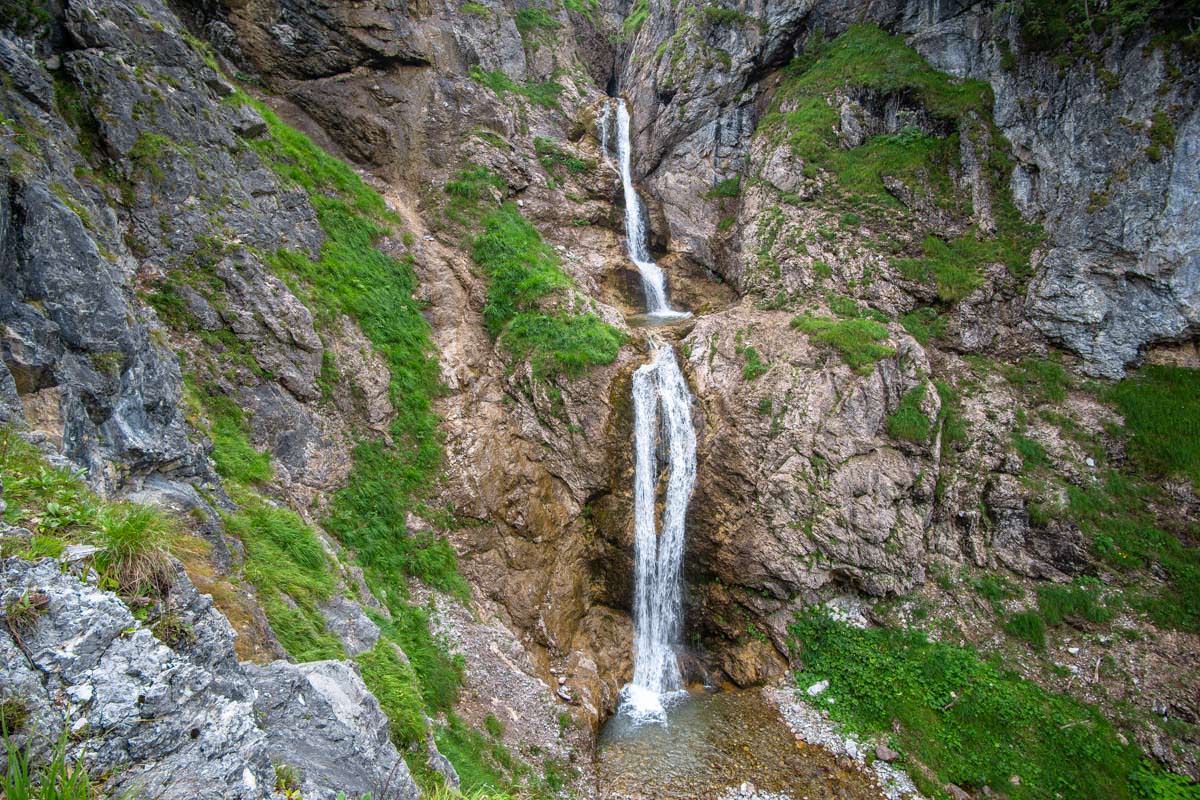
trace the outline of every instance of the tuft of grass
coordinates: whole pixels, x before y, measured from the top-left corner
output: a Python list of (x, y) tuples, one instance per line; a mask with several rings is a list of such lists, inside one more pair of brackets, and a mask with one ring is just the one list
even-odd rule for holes
[(1178, 475), (1189, 479), (1200, 490), (1200, 370), (1166, 366), (1148, 366), (1113, 386), (1105, 395), (1118, 407), (1124, 417), (1130, 456), (1140, 473), (1154, 477)]
[(9, 800), (90, 800), (99, 795), (98, 787), (94, 786), (82, 757), (72, 763), (67, 757), (68, 733), (65, 729), (50, 750), (48, 759), (40, 767), (34, 763), (28, 750), (19, 747), (12, 739), (5, 737), (6, 767), (0, 778), (0, 795)]
[(151, 506), (123, 502), (105, 505), (97, 515), (97, 542), (102, 548), (95, 558), (103, 583), (125, 596), (148, 595), (164, 597), (174, 579), (174, 571), (166, 545), (180, 533), (176, 523), (163, 512)]
[(912, 310), (901, 318), (901, 324), (905, 329), (917, 342), (923, 346), (927, 345), (931, 340), (939, 338), (944, 334), (945, 320), (941, 318), (936, 309), (925, 307)]
[(1176, 135), (1175, 127), (1168, 113), (1161, 110), (1155, 112), (1152, 116), (1151, 123), (1148, 133), (1150, 143), (1146, 150), (1148, 158), (1153, 162), (1161, 161), (1165, 152), (1169, 152), (1174, 146)]
[(734, 176), (717, 182), (706, 192), (705, 197), (708, 199), (729, 199), (739, 196), (741, 192), (741, 176)]
[(941, 783), (952, 783), (976, 794), (986, 786), (1015, 800), (1051, 797), (1100, 797), (1118, 799), (1136, 797), (1129, 778), (1140, 762), (1136, 747), (1122, 744), (1114, 727), (1094, 708), (1064, 695), (1051, 693), (1003, 668), (999, 662), (983, 660), (975, 650), (930, 641), (918, 630), (856, 629), (815, 609), (798, 618), (790, 628), (803, 669), (796, 676), (801, 688), (823, 679), (831, 681), (828, 691), (812, 701), (849, 729), (867, 735), (889, 735), (895, 748), (932, 771)]
[(560, 145), (553, 140), (542, 137), (534, 137), (534, 147), (539, 161), (545, 169), (553, 175), (560, 176), (563, 169), (572, 174), (580, 174), (589, 172), (595, 168), (595, 163), (590, 160), (577, 157), (564, 152)]
[(874, 368), (875, 362), (895, 355), (895, 348), (878, 343), (887, 339), (887, 328), (875, 321), (861, 318), (836, 320), (806, 313), (793, 318), (791, 326), (809, 335), (812, 340), (832, 348), (840, 354), (847, 364), (860, 374), (869, 374)]
[(926, 384), (921, 383), (906, 393), (901, 399), (896, 411), (887, 417), (887, 431), (894, 438), (918, 444), (924, 444), (929, 440), (933, 427), (930, 420), (921, 409), (927, 390)]
[(504, 732), (504, 725), (495, 715), (489, 713), (485, 718), (484, 723), (484, 727), (488, 734), (494, 738), (498, 739), (502, 737)]
[(1051, 584), (1037, 588), (1038, 610), (1048, 626), (1057, 626), (1069, 621), (1081, 621), (1097, 624), (1102, 624), (1111, 620), (1116, 615), (1109, 598), (1104, 595), (1102, 584), (1094, 578), (1077, 578), (1074, 582), (1065, 585)]
[(972, 585), (977, 593), (995, 607), (1005, 600), (1016, 598), (1020, 593), (1016, 587), (1003, 575), (987, 573), (972, 581)]
[(1028, 610), (1013, 614), (1004, 624), (1004, 630), (1011, 635), (1027, 642), (1036, 650), (1041, 651), (1045, 649), (1045, 623), (1041, 615), (1036, 610)]

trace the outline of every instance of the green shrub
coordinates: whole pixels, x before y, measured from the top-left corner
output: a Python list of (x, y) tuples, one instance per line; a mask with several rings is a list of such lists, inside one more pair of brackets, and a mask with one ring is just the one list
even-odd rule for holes
[(534, 137), (534, 147), (540, 162), (547, 171), (555, 175), (559, 175), (563, 169), (572, 174), (580, 174), (588, 172), (595, 168), (594, 162), (565, 153), (558, 144), (552, 140), (542, 137)]
[(903, 396), (895, 412), (887, 417), (887, 432), (894, 438), (922, 445), (928, 441), (932, 432), (932, 424), (921, 408), (927, 389), (926, 384), (922, 383), (914, 387)]
[(833, 620), (820, 611), (811, 611), (790, 627), (803, 668), (797, 675), (797, 684), (803, 688), (824, 678), (830, 681), (829, 690), (811, 701), (854, 732), (889, 735), (898, 751), (933, 771), (941, 783), (953, 783), (977, 794), (985, 785), (1015, 800), (1056, 796), (1118, 799), (1133, 797), (1127, 780), (1138, 764), (1138, 749), (1121, 743), (1112, 725), (1094, 708), (1063, 695), (1052, 694), (968, 649), (930, 641), (919, 630), (859, 629)]
[(514, 15), (514, 22), (519, 32), (523, 38), (560, 28), (561, 24), (544, 8), (537, 6), (529, 6), (518, 9)]
[(809, 335), (815, 342), (834, 348), (858, 374), (870, 374), (876, 361), (893, 356), (895, 352), (894, 348), (878, 343), (887, 339), (887, 330), (881, 323), (864, 319), (851, 319), (837, 320), (805, 313), (796, 317), (791, 321), (791, 326)]

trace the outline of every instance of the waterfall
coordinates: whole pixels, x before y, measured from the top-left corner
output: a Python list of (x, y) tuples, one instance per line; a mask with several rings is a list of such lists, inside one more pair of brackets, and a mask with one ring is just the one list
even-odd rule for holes
[[(661, 718), (664, 699), (683, 688), (674, 647), (680, 640), (682, 617), (681, 567), (684, 549), (686, 512), (696, 474), (696, 438), (690, 413), (691, 395), (670, 345), (656, 344), (652, 361), (636, 370), (633, 377), (633, 400), (635, 423), (635, 591), (634, 614), (635, 628), (634, 677), (622, 692), (623, 706), (634, 718)], [(665, 455), (667, 481), (660, 531), (657, 511), (658, 457), (660, 446)]]
[[(643, 207), (633, 182), (631, 162), (631, 140), (629, 111), (623, 99), (615, 100), (617, 128), (617, 154), (624, 194), (627, 255), (637, 268), (642, 278), (648, 314), (655, 317), (670, 318), (687, 317), (688, 313), (671, 308), (668, 304), (664, 272), (652, 259), (649, 251)], [(607, 106), (600, 118), (600, 132), (603, 148), (607, 150), (608, 140), (609, 111)]]
[[(684, 552), (686, 511), (696, 477), (696, 437), (691, 418), (691, 395), (671, 345), (651, 340), (653, 359), (636, 370), (633, 377), (635, 471), (634, 512), (635, 531), (634, 670), (633, 680), (622, 689), (621, 711), (637, 721), (664, 720), (664, 702), (683, 693), (683, 685), (675, 650), (682, 633), (682, 561)], [(627, 105), (619, 99), (604, 108), (598, 121), (602, 150), (608, 154), (612, 113), (615, 104), (617, 154), (624, 189), (627, 252), (642, 276), (649, 316), (672, 319), (690, 315), (669, 306), (663, 272), (650, 257), (641, 202), (632, 181), (630, 121)], [(661, 518), (658, 513), (660, 457), (667, 473)]]

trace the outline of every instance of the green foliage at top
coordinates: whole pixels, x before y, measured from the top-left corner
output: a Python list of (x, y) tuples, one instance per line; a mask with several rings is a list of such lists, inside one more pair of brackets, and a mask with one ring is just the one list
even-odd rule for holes
[[(997, 225), (994, 236), (972, 229), (950, 240), (931, 235), (923, 241), (918, 252), (896, 264), (907, 278), (936, 284), (940, 301), (953, 304), (982, 283), (981, 266), (993, 262), (1004, 263), (1015, 276), (1027, 274), (1029, 253), (1039, 237), (1039, 229), (1023, 222), (1008, 193), (1008, 145), (991, 121), (992, 94), (985, 82), (954, 79), (933, 69), (913, 48), (872, 24), (857, 24), (829, 43), (810, 38), (804, 54), (789, 64), (772, 109), (761, 121), (760, 128), (805, 161), (805, 170), (824, 170), (836, 180), (822, 188), (832, 199), (854, 207), (853, 218), (861, 220), (861, 213), (890, 224), (908, 213), (905, 206), (884, 183), (884, 178), (894, 179), (948, 213), (965, 218), (971, 211), (968, 199), (960, 197), (955, 178), (959, 170), (960, 138), (966, 136), (986, 147), (988, 158), (984, 175), (993, 189), (993, 210)], [(854, 87), (898, 95), (943, 121), (949, 133), (942, 137), (913, 128), (872, 137), (857, 147), (848, 148), (839, 140), (837, 110), (827, 101), (832, 94)]]
[(985, 82), (972, 80), (956, 81), (932, 68), (919, 53), (905, 44), (901, 38), (887, 33), (873, 23), (859, 23), (849, 27), (845, 33), (828, 43), (808, 41), (805, 53), (788, 66), (785, 85), (780, 89), (787, 98), (813, 94), (825, 94), (848, 86), (863, 86), (886, 92), (911, 92), (931, 113), (948, 120), (957, 120), (970, 111), (988, 114), (992, 103), (991, 90)]
[(1085, 0), (1019, 0), (1016, 4), (1022, 44), (1028, 49), (1057, 55), (1063, 59), (1090, 54), (1094, 48), (1090, 42), (1113, 32), (1132, 34), (1149, 27), (1194, 44), (1198, 35), (1192, 23), (1200, 14), (1200, 3), (1195, 0), (1114, 0), (1108, 3), (1089, 3)]
[(934, 308), (922, 307), (905, 314), (901, 319), (901, 323), (907, 332), (923, 346), (927, 345), (932, 339), (939, 338), (944, 332), (945, 322)]
[(849, 319), (836, 319), (805, 313), (794, 318), (790, 323), (793, 327), (809, 335), (812, 340), (835, 349), (858, 374), (870, 374), (876, 361), (895, 355), (895, 348), (878, 343), (887, 339), (887, 329), (881, 324), (873, 320), (859, 318)]
[(498, 96), (502, 98), (511, 93), (524, 97), (536, 106), (552, 109), (559, 109), (558, 97), (565, 90), (562, 85), (554, 81), (548, 81), (532, 83), (518, 83), (501, 71), (488, 71), (477, 65), (472, 65), (468, 71), (468, 77), (490, 89)]
[(1200, 489), (1200, 370), (1166, 366), (1147, 366), (1114, 386), (1107, 394), (1124, 416), (1129, 438), (1129, 452), (1141, 473), (1153, 476), (1177, 475), (1188, 478)]
[(571, 281), (561, 269), (556, 253), (543, 242), (539, 233), (519, 212), (515, 205), (506, 203), (483, 217), (483, 231), (472, 243), (472, 257), (489, 278), (484, 314), (485, 325), (491, 334), (498, 337), (517, 357), (530, 359), (536, 374), (543, 377), (559, 372), (578, 375), (588, 366), (612, 363), (624, 341), (623, 334), (591, 313), (548, 312), (541, 309), (550, 296), (571, 289)]
[[(850, 729), (869, 735), (890, 735), (895, 749), (933, 771), (940, 781), (978, 792), (987, 786), (1015, 800), (1060, 796), (1121, 799), (1138, 796), (1129, 779), (1140, 764), (1137, 748), (1119, 743), (1115, 729), (1096, 709), (1063, 695), (1052, 694), (968, 649), (929, 641), (921, 631), (886, 629), (861, 630), (833, 620), (820, 611), (810, 611), (791, 627), (803, 668), (796, 676), (801, 688), (826, 678), (831, 682), (828, 690), (813, 701)], [(1020, 784), (1009, 781), (1016, 774)]]
[(930, 438), (933, 428), (930, 420), (921, 409), (927, 390), (926, 383), (921, 383), (906, 393), (902, 398), (896, 411), (887, 417), (888, 434), (895, 438), (919, 444), (925, 444)]
[(539, 6), (529, 6), (518, 9), (514, 16), (514, 22), (520, 34), (526, 39), (558, 29), (562, 25), (546, 9)]
[(627, 17), (622, 21), (621, 28), (622, 34), (627, 38), (631, 38), (636, 35), (649, 16), (649, 4), (648, 0), (636, 0)]

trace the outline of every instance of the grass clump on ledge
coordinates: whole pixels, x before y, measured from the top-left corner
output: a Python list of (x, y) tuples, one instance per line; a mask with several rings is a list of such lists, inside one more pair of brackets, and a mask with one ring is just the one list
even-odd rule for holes
[(509, 94), (515, 94), (525, 98), (535, 105), (549, 109), (559, 109), (558, 97), (565, 90), (562, 85), (554, 81), (547, 81), (531, 83), (519, 83), (500, 70), (488, 71), (477, 65), (472, 65), (468, 71), (468, 77), (489, 89), (502, 99)]
[(895, 348), (880, 343), (888, 338), (887, 328), (876, 321), (862, 318), (838, 319), (805, 313), (793, 318), (791, 326), (809, 335), (813, 341), (832, 348), (842, 356), (843, 360), (859, 374), (869, 374), (877, 361), (895, 355)]
[(587, 173), (596, 167), (593, 161), (568, 154), (553, 140), (542, 137), (534, 137), (534, 147), (539, 161), (546, 170), (552, 174), (558, 176), (564, 168), (570, 173), (575, 174)]
[(572, 283), (559, 264), (558, 257), (512, 203), (505, 203), (482, 218), (482, 231), (472, 242), (472, 257), (489, 279), (484, 309), (485, 326), (516, 358), (529, 359), (536, 377), (549, 377), (557, 373), (580, 374), (589, 366), (612, 363), (624, 341), (624, 334), (592, 313), (560, 308), (547, 310), (551, 296), (572, 290)]
[(887, 417), (887, 431), (894, 438), (918, 444), (924, 444), (929, 440), (933, 427), (929, 417), (925, 415), (921, 407), (927, 392), (926, 384), (922, 383), (912, 389), (903, 396), (895, 412)]
[[(1046, 691), (967, 648), (929, 641), (923, 632), (914, 630), (858, 629), (830, 618), (824, 611), (811, 610), (790, 627), (803, 666), (795, 678), (802, 689), (820, 680), (830, 680), (829, 690), (811, 701), (853, 732), (891, 737), (893, 747), (935, 773), (940, 784), (950, 783), (977, 793), (986, 786), (1014, 800), (1052, 797), (1141, 798), (1130, 777), (1139, 769), (1140, 755), (1135, 747), (1121, 744), (1116, 730), (1095, 708)], [(942, 787), (919, 786), (927, 794)], [(908, 773), (920, 778), (920, 770), (910, 769)]]
[(182, 529), (168, 514), (152, 506), (100, 499), (83, 481), (83, 472), (51, 467), (38, 447), (28, 442), (7, 426), (0, 428), (0, 473), (4, 478), (4, 498), (7, 504), (2, 521), (29, 529), (33, 535), (30, 540), (0, 541), (0, 556), (16, 555), (27, 558), (58, 557), (68, 543), (86, 543), (100, 547), (93, 559), (103, 587), (127, 597), (143, 596), (162, 597), (169, 588), (175, 573), (168, 553), (181, 541)]

